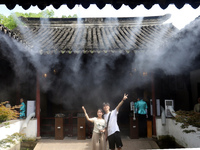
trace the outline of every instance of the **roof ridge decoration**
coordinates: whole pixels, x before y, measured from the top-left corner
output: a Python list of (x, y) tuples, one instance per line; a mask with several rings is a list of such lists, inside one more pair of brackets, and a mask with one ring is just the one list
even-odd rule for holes
[(137, 25), (139, 21), (140, 23), (140, 25), (154, 25), (161, 24), (168, 20), (171, 16), (171, 14), (166, 14), (162, 16), (158, 16), (140, 17), (119, 17), (101, 18), (30, 18), (20, 17), (20, 20), (26, 24), (28, 26), (32, 26), (30, 27), (36, 26), (40, 26), (42, 21), (42, 25), (45, 26), (45, 25), (53, 27), (58, 26), (58, 27), (74, 25), (80, 25), (88, 26), (92, 24), (93, 25), (103, 25), (101, 26), (107, 25), (120, 24), (125, 24), (130, 23), (128, 24)]
[(4, 34), (9, 36), (9, 37), (14, 39), (17, 40), (17, 41), (22, 43), (23, 41), (23, 40), (19, 38), (15, 32), (9, 29), (2, 24), (0, 24), (0, 32), (2, 32)]

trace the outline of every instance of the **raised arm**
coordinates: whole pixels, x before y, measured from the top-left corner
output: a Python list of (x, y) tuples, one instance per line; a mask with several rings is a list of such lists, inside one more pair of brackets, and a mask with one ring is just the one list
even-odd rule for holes
[(86, 119), (91, 122), (92, 122), (94, 121), (90, 118), (89, 117), (87, 113), (85, 108), (84, 107), (83, 105), (82, 108), (85, 114)]
[(124, 93), (123, 100), (122, 98), (121, 102), (117, 105), (116, 110), (119, 111), (119, 109), (122, 105), (125, 100), (128, 99), (128, 94)]
[(23, 105), (15, 105), (14, 108), (19, 108)]

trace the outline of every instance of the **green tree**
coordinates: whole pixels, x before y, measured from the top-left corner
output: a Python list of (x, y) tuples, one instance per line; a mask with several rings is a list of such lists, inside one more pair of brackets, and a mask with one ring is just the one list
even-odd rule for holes
[(38, 13), (23, 13), (17, 12), (13, 13), (7, 17), (1, 14), (0, 15), (0, 24), (2, 24), (6, 27), (11, 30), (17, 27), (17, 24), (21, 23), (20, 22), (18, 18), (19, 17), (26, 17), (41, 18), (53, 18), (54, 15), (54, 11), (52, 10), (47, 10), (49, 9), (42, 11)]
[(27, 17), (38, 18), (53, 18), (54, 14), (54, 11), (52, 10), (47, 10), (49, 9), (42, 11), (38, 13), (23, 13), (17, 12), (13, 14), (16, 15), (18, 17), (23, 16), (21, 17), (25, 17), (29, 18)]
[[(20, 19), (19, 21), (18, 17), (35, 18), (54, 18), (55, 13), (54, 12), (53, 10), (47, 10), (49, 9), (42, 11), (38, 13), (23, 13), (17, 12), (13, 13), (7, 17), (1, 14), (0, 15), (0, 24), (2, 24), (6, 27), (11, 30), (17, 27), (17, 24), (20, 24)], [(73, 16), (69, 15), (70, 16), (63, 15), (62, 18), (77, 18), (77, 16), (75, 13)]]
[(54, 16), (54, 11), (52, 10), (47, 10), (49, 9), (42, 11), (38, 13), (23, 13), (17, 12), (13, 13), (7, 17), (1, 14), (0, 15), (0, 24), (2, 24), (6, 27), (11, 30), (17, 27), (17, 23), (18, 24), (20, 23), (20, 19), (19, 21), (18, 17), (24, 17), (29, 18), (27, 17), (32, 18), (30, 17), (35, 18), (53, 18)]
[(24, 17), (29, 18), (27, 17), (32, 18), (53, 18), (54, 14), (54, 11), (52, 10), (47, 10), (49, 9), (42, 11), (38, 13), (23, 13), (17, 12), (13, 14), (10, 15), (14, 15), (18, 17)]
[(61, 19), (62, 18), (67, 18), (67, 16), (66, 15), (62, 15)]
[(0, 15), (0, 23), (2, 24), (9, 29), (11, 29), (11, 30), (15, 28), (17, 25), (15, 20), (13, 16), (11, 15), (10, 15), (7, 17), (3, 15)]
[(72, 15), (74, 16), (68, 15), (70, 16), (62, 15), (62, 18), (78, 18), (77, 14)]
[(78, 18), (77, 14), (75, 14), (74, 13), (73, 18)]

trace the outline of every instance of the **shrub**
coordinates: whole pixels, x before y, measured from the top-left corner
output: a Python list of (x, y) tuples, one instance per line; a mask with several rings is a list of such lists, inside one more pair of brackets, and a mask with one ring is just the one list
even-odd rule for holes
[(1, 104), (0, 102), (0, 123), (5, 121), (15, 119), (19, 117), (19, 113), (16, 111), (9, 108), (6, 108), (3, 104), (6, 102), (2, 102)]
[(177, 122), (183, 123), (181, 127), (183, 128), (187, 128), (190, 124), (191, 125), (195, 127), (200, 128), (200, 113), (197, 113), (193, 111), (186, 111), (178, 110), (180, 111), (176, 111), (176, 115), (177, 114), (175, 118), (174, 118), (176, 121)]
[(159, 140), (157, 142), (160, 148), (164, 149), (165, 148), (176, 148), (176, 144), (175, 139), (173, 136), (165, 135), (161, 136), (159, 136)]
[(184, 148), (184, 147), (178, 144), (173, 136), (167, 135), (161, 135), (163, 136), (159, 136), (157, 141), (156, 141), (158, 145), (160, 148), (161, 149), (168, 149), (171, 148), (169, 149), (174, 148)]
[(26, 136), (23, 134), (19, 133), (15, 133), (9, 136), (6, 137), (8, 138), (1, 140), (0, 141), (0, 149), (2, 148), (6, 149), (4, 148), (12, 147), (10, 146), (16, 144), (16, 141), (20, 141)]

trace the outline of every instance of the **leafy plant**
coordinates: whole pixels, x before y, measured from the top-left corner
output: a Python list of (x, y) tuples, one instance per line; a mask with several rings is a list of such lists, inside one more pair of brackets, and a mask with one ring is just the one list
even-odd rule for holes
[(6, 128), (9, 128), (10, 126), (9, 127), (10, 123), (9, 122), (5, 122), (4, 125)]
[[(17, 12), (13, 13), (7, 17), (4, 15), (0, 14), (0, 24), (2, 24), (6, 27), (11, 30), (15, 29), (18, 25), (24, 25), (18, 18), (18, 17), (33, 18), (57, 18), (53, 16), (55, 15), (55, 14), (53, 10), (49, 10), (47, 9), (38, 13), (25, 13)], [(75, 13), (73, 16), (69, 15), (70, 16), (63, 15), (62, 18), (77, 18), (77, 16)]]
[(191, 132), (195, 133), (197, 131), (193, 130), (183, 130), (183, 132), (188, 133), (193, 133)]
[(24, 136), (22, 139), (23, 143), (24, 141), (35, 142), (36, 140), (36, 138), (28, 138)]
[(180, 111), (176, 111), (176, 115), (177, 114), (175, 118), (173, 118), (177, 121), (176, 122), (184, 123), (180, 126), (183, 128), (187, 128), (190, 124), (191, 125), (195, 127), (200, 128), (200, 113), (197, 113), (193, 111), (188, 111), (178, 110)]
[(2, 102), (1, 104), (0, 102), (0, 123), (5, 121), (15, 119), (19, 117), (19, 113), (16, 111), (9, 108), (6, 108), (3, 104), (6, 102)]
[(26, 137), (22, 139), (21, 144), (20, 150), (33, 150), (35, 147), (37, 143), (37, 142), (36, 138), (28, 138)]
[(166, 135), (162, 135), (164, 136), (159, 136), (159, 138), (157, 142), (160, 148), (175, 148), (176, 147), (175, 144), (176, 146), (175, 138), (172, 136)]
[(5, 148), (12, 147), (10, 146), (16, 144), (16, 141), (21, 141), (25, 136), (25, 134), (17, 133), (15, 133), (9, 136), (6, 136), (8, 137), (0, 141), (0, 148)]
[(176, 142), (175, 138), (173, 136), (167, 135), (161, 135), (163, 136), (159, 136), (157, 141), (156, 141), (160, 148), (162, 149), (177, 148), (183, 148), (183, 146), (182, 146), (177, 143)]

